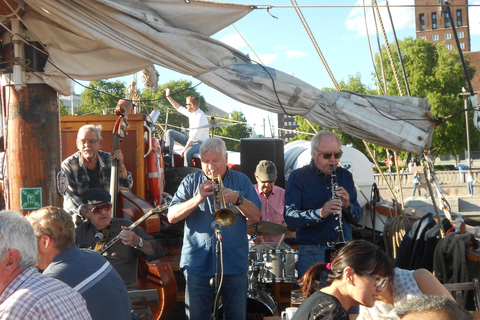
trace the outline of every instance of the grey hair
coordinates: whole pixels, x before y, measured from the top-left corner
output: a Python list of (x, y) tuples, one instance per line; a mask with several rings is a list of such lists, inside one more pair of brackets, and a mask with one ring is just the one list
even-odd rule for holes
[(322, 137), (326, 136), (330, 136), (336, 138), (339, 144), (341, 145), (341, 142), (339, 136), (335, 133), (330, 131), (324, 130), (320, 130), (322, 131), (318, 131), (313, 137), (311, 141), (311, 155), (312, 159), (314, 156), (314, 152), (318, 145)]
[(426, 296), (416, 296), (409, 299), (405, 299), (395, 307), (396, 314), (401, 318), (409, 314), (416, 315), (421, 320), (428, 312), (428, 314), (432, 313), (439, 316), (438, 319), (445, 319), (468, 320), (473, 319), (473, 316), (466, 310), (459, 306), (456, 302), (451, 300), (444, 296), (424, 295)]
[(97, 125), (89, 124), (87, 125), (85, 125), (80, 128), (77, 134), (77, 138), (81, 133), (89, 132), (93, 132), (97, 133), (97, 137), (100, 142), (103, 139), (101, 135), (102, 126), (101, 125)]
[(223, 157), (227, 154), (227, 151), (225, 143), (222, 139), (214, 137), (215, 138), (211, 138), (204, 140), (199, 149), (200, 154), (201, 158), (203, 154), (208, 151), (214, 150)]
[(33, 227), (25, 217), (19, 213), (7, 210), (2, 210), (0, 213), (0, 258), (4, 256), (9, 249), (15, 249), (19, 251), (20, 255), (19, 267), (25, 269), (36, 264), (37, 262), (37, 239)]

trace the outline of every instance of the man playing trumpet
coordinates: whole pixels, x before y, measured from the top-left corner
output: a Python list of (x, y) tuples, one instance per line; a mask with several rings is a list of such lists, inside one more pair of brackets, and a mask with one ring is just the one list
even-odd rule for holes
[[(200, 148), (202, 170), (186, 176), (179, 187), (171, 203), (167, 217), (172, 224), (185, 219), (184, 236), (180, 265), (186, 279), (185, 298), (186, 313), (188, 319), (210, 319), (212, 299), (215, 290), (210, 284), (210, 279), (215, 276), (216, 268), (216, 239), (212, 224), (214, 220), (215, 204), (222, 199), (214, 199), (214, 192), (219, 197), (223, 195), (226, 206), (234, 212), (234, 219), (230, 220), (229, 225), (225, 224), (222, 230), (223, 254), (223, 284), (221, 290), (225, 318), (233, 320), (246, 320), (248, 279), (247, 275), (248, 261), (247, 218), (252, 223), (260, 222), (261, 217), (261, 203), (251, 181), (245, 174), (231, 170), (227, 166), (228, 157), (225, 144), (220, 138), (211, 138), (204, 141)], [(218, 180), (218, 175), (222, 179), (224, 188), (220, 192), (214, 191), (216, 184), (214, 180)]]

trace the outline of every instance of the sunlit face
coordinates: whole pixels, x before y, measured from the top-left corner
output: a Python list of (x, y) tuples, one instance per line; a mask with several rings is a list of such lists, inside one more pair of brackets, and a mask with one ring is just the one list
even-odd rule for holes
[(355, 300), (360, 304), (365, 306), (369, 308), (373, 307), (376, 301), (379, 300), (379, 297), (385, 289), (385, 287), (377, 286), (378, 280), (382, 281), (387, 280), (388, 282), (388, 277), (382, 277), (378, 275), (370, 275), (354, 273), (354, 280), (355, 286), (353, 289), (352, 295)]
[[(330, 168), (332, 164), (336, 170), (337, 169), (340, 159), (335, 159), (335, 154), (341, 152), (341, 146), (337, 139), (334, 136), (326, 135), (321, 137), (317, 146), (313, 151), (313, 155), (316, 167), (325, 174), (330, 175)], [(333, 155), (329, 158), (324, 160), (324, 155), (329, 153)]]
[(47, 235), (37, 238), (37, 248), (38, 252), (37, 261), (36, 267), (40, 269), (40, 270), (44, 270), (47, 268), (51, 261), (47, 261), (47, 259), (45, 256), (44, 252), (44, 248), (43, 244), (44, 240), (43, 237), (48, 237), (48, 235)]
[(195, 105), (193, 103), (190, 98), (187, 98), (186, 101), (186, 105), (187, 111), (191, 113), (196, 111), (197, 109)]
[[(111, 206), (108, 210), (104, 207), (107, 206), (108, 208), (109, 203), (99, 203), (101, 204), (89, 205), (88, 206), (89, 210), (87, 211), (86, 212), (86, 216), (95, 227), (97, 230), (101, 230), (109, 225), (111, 221)], [(93, 209), (97, 207), (101, 209), (95, 210)], [(98, 213), (93, 212), (98, 210)]]
[(267, 196), (271, 194), (272, 191), (275, 184), (275, 181), (261, 181), (255, 173), (255, 177), (257, 181), (258, 185), (260, 191)]
[(88, 131), (86, 132), (79, 132), (77, 136), (77, 140), (76, 141), (78, 150), (81, 152), (81, 156), (87, 161), (90, 162), (98, 157), (98, 152), (102, 146), (102, 140), (99, 140), (96, 132), (92, 131)]
[(223, 156), (216, 151), (218, 150), (210, 150), (205, 152), (201, 156), (201, 160), (202, 170), (205, 174), (205, 175), (211, 179), (219, 175), (223, 177), (225, 175), (227, 162), (228, 158), (228, 153)]

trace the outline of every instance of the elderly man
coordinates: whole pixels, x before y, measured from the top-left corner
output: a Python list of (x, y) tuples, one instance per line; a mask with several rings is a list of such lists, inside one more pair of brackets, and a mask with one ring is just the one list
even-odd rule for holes
[(96, 252), (89, 250), (81, 250), (75, 244), (75, 227), (70, 215), (58, 207), (48, 206), (30, 213), (26, 218), (32, 225), (37, 237), (38, 257), (37, 266), (45, 275), (62, 281), (82, 294), (87, 303), (87, 307), (93, 319), (104, 320), (131, 319), (130, 300), (124, 283), (119, 275), (107, 260)]
[[(303, 275), (309, 267), (318, 262), (326, 262), (325, 251), (334, 250), (337, 243), (340, 227), (335, 218), (336, 214), (341, 212), (342, 218), (340, 222), (343, 229), (344, 240), (352, 240), (352, 229), (350, 223), (356, 223), (362, 218), (362, 210), (357, 201), (357, 195), (352, 175), (348, 170), (339, 167), (339, 162), (342, 155), (341, 144), (337, 135), (328, 131), (320, 131), (311, 140), (311, 162), (303, 167), (292, 171), (288, 179), (286, 189), (284, 218), (288, 226), (297, 227), (296, 234), (296, 240), (299, 245), (299, 256), (297, 265), (299, 276)], [(331, 170), (332, 165), (337, 177), (338, 188), (335, 193), (337, 197), (332, 197), (333, 192)]]
[(61, 319), (78, 320), (91, 318), (84, 300), (79, 293), (61, 281), (40, 274), (34, 266), (37, 261), (37, 238), (31, 225), (21, 214), (11, 211), (0, 211), (0, 319), (16, 320), (31, 319), (42, 320)]
[[(261, 160), (257, 166), (254, 174), (257, 182), (254, 186), (262, 203), (262, 220), (276, 223), (282, 225), (284, 221), (283, 212), (284, 214), (285, 194), (285, 190), (282, 188), (275, 185), (275, 182), (277, 178), (277, 170), (275, 165), (272, 161), (266, 160)], [(282, 238), (282, 236), (261, 236), (261, 240), (265, 242), (279, 242)]]
[(400, 319), (405, 320), (415, 320), (419, 319), (426, 320), (449, 320), (453, 319), (458, 320), (473, 320), (474, 316), (470, 312), (459, 305), (455, 302), (444, 296), (424, 295), (420, 296), (415, 296), (410, 299), (403, 299), (395, 309), (395, 312)]
[(200, 108), (200, 101), (198, 97), (194, 96), (188, 96), (186, 99), (186, 108), (183, 107), (170, 96), (170, 89), (166, 87), (166, 97), (172, 106), (180, 113), (188, 117), (190, 130), (189, 137), (175, 130), (167, 130), (165, 137), (167, 146), (169, 147), (169, 154), (171, 158), (172, 166), (174, 166), (173, 151), (175, 141), (185, 147), (180, 155), (184, 158), (184, 166), (193, 166), (193, 155), (199, 151), (200, 144), (205, 140), (208, 139), (208, 127), (204, 128), (200, 128), (198, 127), (208, 125), (208, 121), (204, 113)]
[(95, 188), (99, 188), (109, 192), (110, 189), (110, 179), (111, 175), (112, 159), (118, 160), (119, 176), (119, 185), (130, 189), (133, 185), (133, 179), (131, 174), (126, 169), (122, 152), (120, 149), (116, 150), (113, 155), (100, 150), (103, 144), (101, 133), (101, 126), (91, 125), (85, 125), (79, 129), (76, 142), (79, 151), (67, 158), (62, 162), (61, 169), (68, 179), (68, 189), (64, 197), (64, 208), (66, 212), (72, 215), (77, 213), (78, 207), (82, 204), (81, 197), (88, 189)]
[(132, 230), (127, 230), (127, 227), (131, 225), (132, 221), (118, 218), (112, 219), (111, 212), (112, 207), (110, 194), (102, 189), (93, 188), (87, 191), (82, 198), (85, 205), (81, 206), (82, 213), (87, 217), (87, 221), (83, 223), (76, 228), (76, 237), (75, 242), (80, 248), (85, 248), (93, 245), (97, 233), (103, 233), (103, 239), (95, 245), (95, 250), (99, 250), (112, 239), (119, 235), (119, 241), (103, 253), (104, 257), (108, 260), (120, 275), (126, 285), (128, 290), (138, 289), (137, 280), (137, 258), (141, 257), (147, 260), (151, 260), (158, 259), (164, 256), (164, 251), (160, 243), (150, 236), (139, 226)]
[[(215, 250), (218, 239), (213, 230), (215, 207), (216, 201), (221, 202), (219, 198), (214, 200), (215, 180), (221, 177), (224, 186), (223, 194), (226, 206), (234, 212), (235, 218), (232, 223), (222, 228), (223, 258), (223, 283), (221, 290), (225, 319), (234, 320), (246, 320), (248, 276), (247, 278), (248, 258), (247, 219), (253, 223), (261, 221), (261, 204), (251, 182), (245, 174), (230, 170), (227, 165), (227, 153), (225, 144), (220, 138), (211, 138), (204, 141), (200, 148), (202, 170), (191, 174), (184, 178), (173, 199), (167, 215), (170, 222), (174, 223), (185, 219), (184, 236), (180, 265), (186, 279), (185, 302), (187, 317), (193, 320), (210, 319), (212, 301), (214, 289), (209, 282), (216, 272), (216, 257)], [(218, 198), (222, 192), (216, 191)]]

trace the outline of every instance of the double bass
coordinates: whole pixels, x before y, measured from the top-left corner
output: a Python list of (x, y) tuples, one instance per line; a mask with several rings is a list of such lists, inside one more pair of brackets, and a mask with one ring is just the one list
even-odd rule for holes
[[(172, 313), (175, 307), (177, 294), (177, 286), (175, 277), (169, 263), (160, 260), (148, 261), (138, 258), (138, 272), (137, 281), (140, 290), (153, 289), (157, 290), (159, 300), (159, 304), (155, 306), (149, 306), (154, 319), (159, 320), (167, 319)], [(129, 191), (118, 187), (118, 163), (112, 164), (112, 176), (111, 183), (112, 201), (115, 211), (112, 210), (114, 217), (127, 219), (133, 222), (140, 219), (154, 209), (152, 205)], [(127, 118), (123, 112), (116, 112), (119, 117), (115, 124), (113, 131), (114, 142), (113, 140), (114, 152), (119, 148), (119, 144), (122, 140), (124, 136), (126, 127), (128, 127)], [(153, 237), (158, 232), (161, 230), (161, 221), (166, 219), (165, 215), (163, 213), (151, 215), (140, 224), (145, 231)]]

